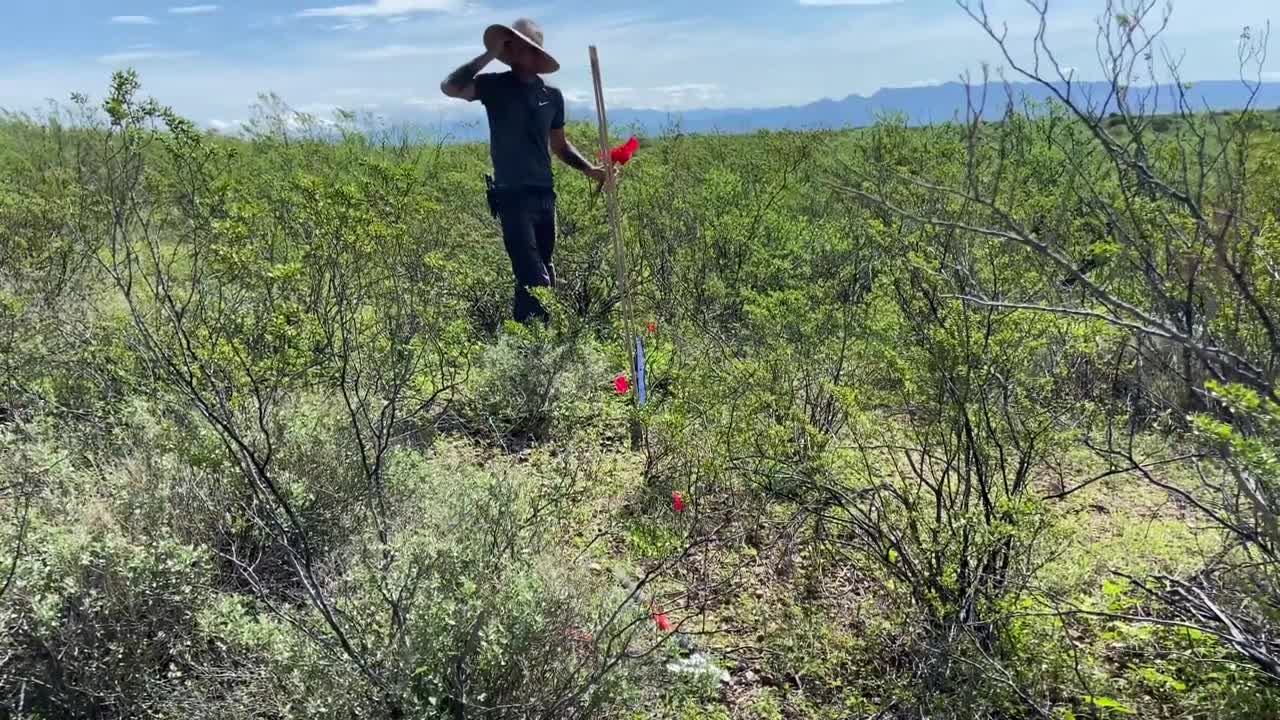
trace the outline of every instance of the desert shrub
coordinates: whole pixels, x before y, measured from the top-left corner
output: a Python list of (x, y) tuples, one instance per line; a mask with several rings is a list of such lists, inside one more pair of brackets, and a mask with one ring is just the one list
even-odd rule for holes
[[(494, 343), (484, 348), (468, 380), (464, 399), (458, 406), (460, 418), (474, 436), (498, 442), (527, 436), (542, 441), (567, 435), (587, 424), (608, 426), (620, 418), (620, 403), (609, 402), (607, 394), (618, 371), (610, 372), (610, 357), (595, 341), (583, 335), (571, 336), (552, 328), (509, 325)], [(615, 367), (626, 367), (624, 362)]]
[(10, 548), (15, 561), (0, 604), (5, 633), (0, 645), (7, 661), (0, 673), (1, 703), (16, 716), (68, 718), (156, 716), (170, 697), (183, 695), (186, 680), (213, 655), (197, 628), (196, 615), (212, 594), (213, 564), (209, 550), (178, 540), (163, 526), (150, 525), (151, 510), (166, 499), (161, 478), (135, 476), (127, 466), (77, 467), (57, 445), (6, 438), (7, 457), (24, 465), (10, 468), (5, 479), (25, 486), (18, 547)]
[[(410, 449), (394, 453), (386, 470), (392, 507), (386, 527), (368, 523), (360, 508), (346, 504), (348, 534), (332, 533), (330, 549), (316, 556), (318, 588), (304, 588), (283, 569), (273, 575), (270, 549), (247, 546), (254, 536), (235, 536), (225, 521), (236, 509), (208, 506), (218, 495), (216, 475), (193, 470), (191, 448), (164, 444), (163, 422), (149, 429), (151, 457), (128, 457), (115, 464), (79, 469), (51, 444), (6, 441), (8, 455), (31, 466), (62, 459), (47, 476), (25, 479), (33, 498), (15, 574), (0, 602), (5, 627), (4, 706), (13, 712), (43, 717), (148, 716), (220, 716), (245, 711), (276, 717), (335, 717), (368, 713), (423, 717), (507, 717), (517, 707), (521, 717), (602, 717), (617, 706), (626, 672), (610, 672), (634, 640), (644, 613), (625, 605), (626, 592), (577, 561), (572, 538), (579, 524), (589, 522), (592, 474), (568, 470), (574, 461), (537, 456), (520, 467), (459, 444), (444, 444), (425, 456)], [(316, 630), (325, 624), (301, 594), (312, 590), (331, 596), (331, 610), (349, 619), (344, 638), (358, 649), (359, 665)], [(325, 488), (332, 468), (316, 455), (317, 463), (297, 470), (289, 485), (303, 495)], [(231, 583), (236, 563), (255, 563), (255, 588)], [(294, 428), (317, 422), (315, 414), (300, 403)]]
[[(262, 697), (281, 677), (287, 689), (274, 706), (283, 715), (393, 712), (402, 716), (451, 718), (464, 711), (467, 717), (600, 717), (615, 705), (622, 674), (603, 678), (608, 649), (590, 640), (593, 632), (603, 641), (620, 635), (633, 620), (628, 610), (610, 624), (610, 616), (622, 598), (617, 591), (590, 576), (585, 566), (576, 562), (563, 534), (569, 527), (563, 507), (576, 495), (560, 486), (561, 498), (547, 496), (556, 480), (527, 465), (517, 468), (499, 463), (484, 471), (476, 450), (449, 444), (424, 457), (409, 453), (397, 454), (388, 473), (399, 492), (388, 546), (373, 534), (355, 540), (348, 550), (345, 572), (331, 577), (338, 612), (367, 619), (355, 640), (368, 650), (365, 658), (374, 672), (368, 677), (341, 663), (277, 617), (243, 602), (225, 601), (204, 616), (207, 633), (228, 640), (233, 652), (264, 663)], [(287, 705), (300, 696), (310, 698), (305, 708)]]

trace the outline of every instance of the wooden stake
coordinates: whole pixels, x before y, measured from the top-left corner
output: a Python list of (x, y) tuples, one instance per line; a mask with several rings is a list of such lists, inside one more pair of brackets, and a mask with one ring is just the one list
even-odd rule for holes
[[(629, 362), (629, 375), (633, 382), (638, 382), (637, 358), (633, 335), (634, 319), (627, 277), (625, 251), (620, 226), (620, 218), (617, 197), (616, 170), (610, 156), (607, 116), (597, 46), (591, 45), (589, 51), (598, 116), (600, 150), (606, 173), (605, 193), (610, 229), (615, 250), (617, 270), (617, 281), (623, 307), (623, 321), (622, 338)], [(633, 421), (631, 431), (633, 448), (638, 448), (640, 440), (640, 429), (638, 421)]]

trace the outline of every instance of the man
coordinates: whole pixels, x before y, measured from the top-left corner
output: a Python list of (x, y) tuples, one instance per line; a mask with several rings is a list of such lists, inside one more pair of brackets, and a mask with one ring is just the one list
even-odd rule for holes
[[(485, 106), (490, 129), (490, 153), (494, 171), (494, 185), (490, 193), (491, 206), (500, 218), (505, 246), (510, 258), (516, 286), (513, 307), (514, 318), (522, 324), (535, 317), (546, 321), (549, 315), (528, 289), (535, 287), (553, 287), (556, 279), (552, 258), (556, 236), (555, 195), (550, 157), (551, 150), (566, 164), (600, 184), (605, 182), (607, 171), (587, 161), (565, 136), (565, 103), (561, 91), (543, 82), (540, 75), (557, 72), (559, 64), (543, 47), (543, 32), (532, 20), (520, 19), (510, 26), (492, 25), (483, 33), (486, 52), (455, 70), (440, 84), (444, 95), (469, 101), (478, 100)], [(511, 67), (506, 72), (479, 74), (494, 58)]]

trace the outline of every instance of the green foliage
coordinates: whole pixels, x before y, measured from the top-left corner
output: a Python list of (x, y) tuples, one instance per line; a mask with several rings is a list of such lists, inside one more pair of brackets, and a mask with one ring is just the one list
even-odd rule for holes
[(48, 717), (134, 716), (148, 713), (156, 698), (178, 693), (194, 673), (217, 662), (217, 653), (209, 650), (197, 626), (195, 611), (212, 596), (213, 559), (208, 548), (187, 544), (169, 528), (150, 525), (151, 511), (164, 502), (164, 487), (132, 474), (129, 466), (104, 468), (101, 473), (70, 469), (65, 450), (45, 443), (27, 444), (5, 436), (4, 448), (11, 459), (24, 462), (25, 468), (10, 468), (8, 478), (34, 491), (23, 508), (19, 550), (25, 549), (21, 563), (15, 563), (0, 610), (7, 631), (0, 647), (8, 661), (3, 672), (3, 703), (19, 712)]
[(493, 345), (487, 346), (479, 356), (466, 388), (466, 397), (459, 407), (471, 434), (501, 441), (508, 437), (528, 435), (542, 441), (571, 434), (588, 420), (607, 428), (619, 415), (619, 407), (604, 394), (612, 383), (604, 355), (590, 339), (569, 337), (558, 341), (554, 328), (524, 327), (511, 322)]
[[(1247, 185), (1209, 176), (1196, 198), (1230, 199), (1251, 222), (1224, 228), (1255, 297), (1242, 305), (1228, 267), (1196, 276), (1189, 311), (1151, 281), (1213, 266), (1211, 222), (1142, 188), (1099, 154), (1091, 131), (1061, 109), (991, 125), (912, 128), (890, 120), (861, 132), (649, 137), (623, 180), (624, 244), (635, 316), (625, 323), (603, 204), (561, 168), (557, 288), (540, 292), (553, 314), (548, 326), (509, 324), (509, 267), (482, 195), (485, 150), (375, 132), (356, 117), (310, 118), (268, 95), (241, 138), (208, 135), (142, 93), (135, 74), (117, 74), (100, 106), (83, 97), (49, 118), (0, 118), (0, 518), (0, 709), (16, 717), (416, 717), (425, 718), (1268, 717), (1277, 686), (1224, 634), (1132, 620), (1167, 617), (1176, 584), (1208, 576), (1246, 630), (1275, 628), (1275, 564), (1262, 562), (1280, 498), (1277, 398), (1249, 367), (1274, 368), (1266, 314), (1280, 308), (1280, 288), (1267, 269), (1279, 261), (1277, 141), (1248, 118), (1109, 118), (1102, 123), (1126, 149), (1141, 145), (1155, 172), (1180, 168), (1197, 131), (1256, 140), (1252, 155), (1223, 154), (1223, 168), (1250, 167)], [(642, 410), (612, 388), (636, 333), (645, 339), (648, 403)], [(695, 648), (731, 672), (730, 682), (665, 669)], [(1246, 364), (1203, 363), (1177, 335), (1216, 338)], [(1169, 324), (1155, 335), (1107, 319), (1122, 303)], [(1014, 230), (1051, 244), (1054, 258), (1016, 246)], [(654, 627), (659, 609), (680, 625), (680, 642)], [(644, 423), (634, 453), (623, 441), (631, 420)], [(1206, 509), (1232, 527), (1202, 530)], [(591, 127), (570, 128), (574, 141), (589, 148)], [(1031, 302), (1076, 312), (1028, 312)]]
[[(458, 444), (441, 445), (427, 457), (407, 451), (391, 457), (388, 469), (389, 492), (397, 501), (387, 543), (367, 526), (342, 540), (343, 553), (353, 556), (347, 572), (326, 579), (343, 615), (367, 618), (359, 632), (362, 645), (397, 636), (366, 659), (399, 688), (393, 695), (335, 659), (333, 649), (296, 630), (308, 622), (306, 608), (280, 613), (280, 596), (255, 600), (237, 589), (228, 572), (236, 558), (236, 528), (217, 524), (231, 509), (202, 505), (200, 495), (211, 490), (208, 476), (165, 477), (191, 453), (186, 444), (168, 445), (155, 433), (140, 452), (91, 474), (56, 465), (47, 473), (24, 535), (25, 556), (0, 608), (7, 626), (4, 703), (37, 716), (133, 716), (143, 712), (175, 717), (200, 700), (283, 717), (333, 716), (353, 712), (382, 712), (386, 704), (421, 717), (452, 717), (457, 667), (465, 667), (469, 702), (524, 708), (531, 716), (548, 716), (579, 686), (593, 687), (584, 708), (613, 707), (622, 673), (599, 679), (600, 657), (572, 633), (587, 630), (607, 635), (632, 615), (612, 613), (622, 596), (574, 562), (568, 534), (585, 489), (556, 476), (566, 465), (541, 457), (517, 470), (501, 461), (485, 469), (478, 452)], [(330, 492), (325, 460), (314, 455), (291, 484), (301, 496)], [(32, 466), (66, 455), (57, 447), (8, 443), (6, 447)], [(300, 409), (290, 425), (301, 428), (317, 421), (313, 410)], [(397, 613), (386, 617), (387, 588), (398, 587)], [(236, 694), (220, 698), (219, 677), (236, 680)], [(268, 573), (269, 560), (258, 554), (258, 581)], [(177, 517), (165, 506), (178, 502), (190, 514)]]

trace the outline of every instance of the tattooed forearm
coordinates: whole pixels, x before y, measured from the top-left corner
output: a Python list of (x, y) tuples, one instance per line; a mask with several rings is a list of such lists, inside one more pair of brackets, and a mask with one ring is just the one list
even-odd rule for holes
[(473, 81), (486, 64), (492, 60), (492, 56), (486, 53), (457, 68), (447, 77), (445, 84), (454, 88), (463, 88)]

